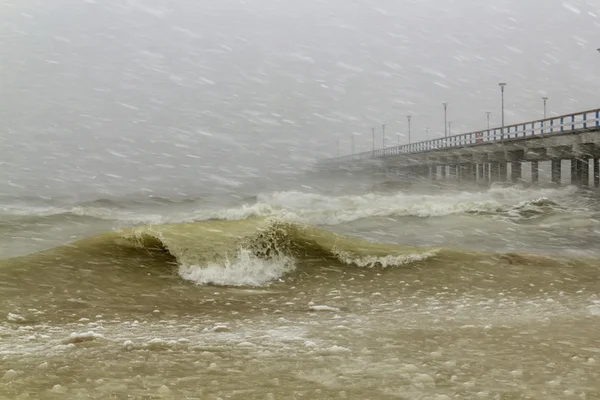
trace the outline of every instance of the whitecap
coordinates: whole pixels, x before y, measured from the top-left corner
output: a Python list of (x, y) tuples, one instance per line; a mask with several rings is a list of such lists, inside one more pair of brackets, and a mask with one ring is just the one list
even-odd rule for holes
[(203, 266), (195, 265), (180, 265), (179, 270), (179, 275), (184, 279), (195, 283), (199, 285), (205, 285), (210, 284), (222, 286), (261, 286), (278, 279), (297, 268), (294, 258), (283, 256), (279, 256), (269, 259), (263, 259), (254, 255), (252, 251), (240, 247), (236, 256), (231, 259), (226, 257), (222, 264), (216, 263), (209, 263)]

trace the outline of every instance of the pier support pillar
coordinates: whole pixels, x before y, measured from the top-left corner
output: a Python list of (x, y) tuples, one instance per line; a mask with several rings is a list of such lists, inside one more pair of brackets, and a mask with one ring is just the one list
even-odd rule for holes
[(452, 179), (457, 179), (457, 169), (458, 171), (457, 165), (450, 165), (449, 168), (449, 178)]
[(471, 177), (471, 164), (463, 164), (461, 165), (460, 166), (461, 172), (460, 176), (461, 180), (463, 180), (470, 181)]
[(552, 159), (551, 162), (551, 179), (552, 183), (559, 184), (560, 186), (561, 182), (561, 160), (559, 159)]
[(468, 167), (468, 171), (469, 175), (468, 176), (468, 180), (472, 182), (476, 182), (477, 180), (477, 164), (469, 164)]
[(493, 183), (499, 181), (499, 175), (500, 163), (496, 162), (492, 162), (491, 164), (490, 162), (490, 182)]
[(429, 168), (420, 166), (422, 167), (417, 166), (416, 168), (415, 166), (415, 174), (417, 178), (421, 179), (425, 177), (428, 177), (428, 169)]
[(586, 158), (580, 159), (578, 161), (578, 165), (579, 185), (583, 187), (589, 187), (589, 161), (587, 157)]
[(481, 182), (485, 182), (484, 176), (485, 177), (484, 173), (485, 169), (485, 165), (483, 164), (477, 164), (477, 179)]
[(500, 162), (498, 165), (498, 181), (502, 182), (506, 182), (507, 180), (507, 165), (509, 165), (505, 162)]
[(573, 158), (569, 161), (571, 161), (571, 175), (570, 179), (571, 185), (580, 186), (581, 179), (580, 174), (580, 163), (578, 159), (574, 158)]
[(457, 168), (457, 180), (465, 180), (466, 175), (466, 170), (467, 166), (463, 164), (459, 164), (456, 168)]
[(594, 178), (594, 187), (596, 187), (596, 188), (600, 187), (600, 169), (599, 158), (594, 158), (593, 160), (594, 166), (593, 164)]
[(514, 183), (521, 181), (522, 175), (522, 164), (520, 161), (516, 161), (511, 163), (511, 181)]
[(491, 164), (488, 163), (484, 164), (484, 173), (483, 178), (484, 176), (484, 182), (488, 183), (490, 180), (490, 165)]
[(532, 161), (531, 164), (531, 180), (532, 184), (537, 184), (539, 181), (539, 165), (538, 161)]
[(441, 180), (445, 180), (446, 178), (446, 169), (447, 169), (446, 165), (442, 165), (441, 168)]

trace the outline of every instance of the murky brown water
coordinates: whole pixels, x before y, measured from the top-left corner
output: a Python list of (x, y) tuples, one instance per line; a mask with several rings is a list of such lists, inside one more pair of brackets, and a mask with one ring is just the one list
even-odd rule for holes
[[(554, 262), (538, 258), (480, 256), (445, 251), (435, 258), (404, 267), (366, 269), (305, 259), (294, 272), (266, 288), (199, 287), (184, 282), (168, 269), (119, 266), (45, 268), (35, 276), (46, 284), (37, 286), (23, 278), (33, 271), (2, 268), (2, 314), (8, 318), (0, 325), (3, 391), (6, 398), (154, 398), (241, 399), (344, 398), (403, 399), (490, 398), (589, 398), (600, 391), (600, 338), (596, 333), (600, 318), (600, 270), (596, 264), (580, 262)], [(169, 261), (154, 253), (138, 254), (135, 264), (148, 266)]]
[[(358, 241), (311, 228), (292, 227), (284, 236), (261, 234), (245, 241), (260, 249), (260, 240), (278, 240), (294, 253), (295, 265), (236, 254), (237, 238), (256, 231), (257, 221), (210, 222), (139, 229), (154, 236), (129, 241), (114, 233), (53, 250), (0, 262), (0, 398), (75, 399), (79, 398), (234, 399), (591, 399), (600, 397), (600, 265), (594, 243), (594, 221), (580, 210), (545, 210), (558, 205), (535, 200), (523, 215), (520, 208), (453, 215), (448, 219), (376, 216), (338, 225), (331, 229), (376, 241), (412, 244), (412, 248)], [(426, 247), (445, 243), (455, 249), (433, 249)], [(505, 253), (506, 249), (534, 249), (530, 252)], [(465, 250), (477, 247), (479, 234), (482, 252)]]

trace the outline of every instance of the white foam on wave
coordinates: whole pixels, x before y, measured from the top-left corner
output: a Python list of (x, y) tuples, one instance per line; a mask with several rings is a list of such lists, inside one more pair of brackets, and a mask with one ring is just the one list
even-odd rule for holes
[(62, 344), (76, 344), (80, 343), (93, 341), (97, 339), (104, 339), (103, 335), (97, 333), (92, 331), (86, 332), (72, 332), (67, 338), (63, 339)]
[(172, 218), (168, 216), (157, 214), (148, 214), (146, 213), (142, 214), (131, 211), (119, 211), (105, 208), (89, 207), (75, 207), (69, 210), (69, 213), (79, 216), (96, 218), (106, 220), (113, 220), (137, 224), (163, 224), (171, 222)]
[(579, 190), (576, 186), (563, 186), (548, 188), (531, 187), (525, 188), (520, 185), (506, 186), (494, 184), (485, 192), (495, 198), (514, 199), (523, 201), (529, 199), (533, 199), (543, 197), (551, 197), (553, 198), (569, 196), (575, 193)]
[(9, 312), (6, 319), (8, 320), (6, 321), (17, 323), (25, 323), (29, 321), (27, 318), (19, 314)]
[(206, 212), (200, 212), (195, 215), (193, 219), (208, 219), (231, 220), (241, 220), (251, 218), (275, 216), (281, 214), (284, 210), (279, 210), (273, 207), (272, 205), (263, 203), (255, 203), (257, 204), (249, 205), (245, 204), (239, 207)]
[(239, 248), (236, 256), (232, 259), (226, 258), (222, 264), (216, 263), (210, 263), (204, 266), (194, 265), (180, 265), (178, 272), (183, 279), (193, 282), (199, 285), (240, 286), (262, 286), (272, 281), (279, 279), (296, 268), (296, 262), (292, 257), (280, 256), (269, 259), (262, 259), (255, 256), (251, 251), (241, 248)]
[(261, 195), (257, 197), (259, 207), (265, 211), (262, 216), (270, 211), (276, 215), (284, 210), (294, 213), (300, 221), (311, 224), (328, 225), (335, 225), (369, 217), (400, 217), (404, 216), (427, 217), (438, 217), (466, 213), (495, 213), (508, 211), (513, 207), (521, 207), (528, 202), (546, 198), (558, 198), (572, 194), (576, 188), (525, 189), (516, 187), (494, 187), (484, 192), (458, 192), (433, 195), (425, 195), (400, 192), (389, 194), (368, 193), (363, 195), (341, 196), (331, 196), (295, 191), (277, 192)]
[(48, 206), (49, 207), (37, 206), (8, 205), (0, 205), (0, 214), (10, 215), (15, 216), (48, 216), (60, 214), (69, 212), (69, 208), (64, 208)]
[(426, 260), (435, 256), (438, 254), (437, 249), (420, 253), (412, 253), (400, 255), (390, 255), (378, 257), (379, 256), (357, 256), (346, 252), (338, 251), (334, 251), (334, 255), (342, 262), (348, 265), (354, 265), (363, 268), (371, 268), (376, 266), (380, 266), (384, 268), (401, 266), (412, 263)]
[(77, 207), (71, 210), (72, 213), (81, 216), (90, 216), (96, 218), (108, 220), (114, 220), (138, 224), (149, 224), (153, 225), (175, 223), (187, 223), (210, 220), (223, 220), (230, 221), (281, 215), (286, 210), (279, 210), (268, 204), (262, 203), (251, 204), (253, 205), (244, 204), (238, 207), (213, 210), (200, 210), (190, 213), (181, 213), (168, 215), (152, 214), (141, 214), (133, 212), (125, 212), (99, 208)]
[(192, 213), (164, 215), (142, 214), (97, 208), (75, 208), (70, 211), (78, 215), (148, 224), (181, 223), (209, 220), (242, 220), (251, 218), (282, 217), (304, 223), (320, 225), (337, 225), (365, 218), (378, 217), (400, 217), (411, 216), (423, 218), (469, 213), (487, 213), (510, 212), (512, 207), (522, 207), (530, 202), (546, 198), (554, 198), (572, 194), (575, 189), (571, 187), (552, 189), (526, 189), (515, 187), (493, 187), (484, 192), (457, 192), (449, 194), (427, 195), (398, 192), (390, 194), (367, 193), (363, 195), (331, 196), (299, 191), (285, 191), (259, 195), (255, 204), (245, 204), (235, 207), (212, 210), (202, 209)]
[(170, 222), (174, 219), (182, 219), (184, 216), (174, 218), (163, 215), (151, 213), (141, 213), (134, 211), (126, 211), (107, 208), (87, 206), (61, 207), (56, 207), (50, 206), (46, 207), (32, 206), (25, 205), (21, 206), (5, 206), (0, 206), (0, 214), (18, 217), (49, 217), (70, 214), (81, 217), (89, 217), (106, 220), (113, 220), (136, 224), (161, 224)]
[(48, 216), (68, 213), (80, 216), (86, 216), (135, 224), (151, 224), (182, 223), (214, 219), (223, 220), (239, 220), (284, 215), (305, 223), (323, 225), (335, 225), (369, 217), (401, 217), (406, 216), (425, 217), (437, 217), (465, 213), (493, 213), (507, 211), (512, 207), (523, 206), (524, 203), (542, 198), (553, 199), (568, 198), (579, 189), (572, 186), (553, 188), (525, 188), (518, 186), (499, 186), (494, 185), (489, 190), (480, 192), (457, 192), (428, 195), (399, 192), (382, 194), (377, 192), (360, 195), (331, 196), (299, 191), (281, 191), (258, 195), (256, 203), (218, 209), (201, 209), (194, 212), (157, 213), (126, 210), (84, 205), (71, 207), (46, 207), (22, 205), (0, 205), (0, 214), (20, 216)]
[(312, 311), (331, 311), (336, 312), (341, 310), (339, 308), (325, 305), (310, 305), (309, 308)]

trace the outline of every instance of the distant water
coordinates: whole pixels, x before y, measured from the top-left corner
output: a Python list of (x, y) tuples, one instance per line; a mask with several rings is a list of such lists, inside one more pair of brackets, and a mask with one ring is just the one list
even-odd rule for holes
[(110, 398), (132, 397), (220, 399), (339, 398), (415, 399), (492, 398), (583, 398), (600, 391), (600, 340), (596, 332), (600, 319), (600, 208), (595, 194), (569, 187), (551, 188), (506, 187), (470, 188), (417, 185), (352, 176), (327, 180), (309, 180), (258, 192), (239, 189), (197, 196), (156, 196), (126, 195), (86, 199), (4, 197), (0, 203), (0, 378), (4, 379), (0, 394), (13, 398)]

